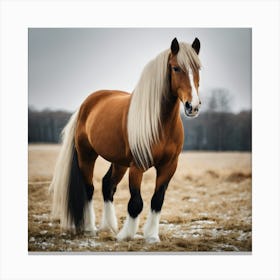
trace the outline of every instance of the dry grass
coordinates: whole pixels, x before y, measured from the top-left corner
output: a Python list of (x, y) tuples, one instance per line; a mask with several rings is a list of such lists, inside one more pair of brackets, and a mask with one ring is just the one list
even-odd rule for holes
[[(177, 170), (168, 188), (161, 216), (160, 231), (161, 244), (146, 244), (142, 237), (142, 228), (149, 209), (150, 200), (153, 193), (155, 178), (155, 170), (150, 170), (144, 174), (142, 185), (142, 194), (144, 202), (144, 209), (141, 215), (139, 237), (134, 240), (126, 242), (117, 242), (113, 233), (101, 232), (95, 237), (84, 235), (73, 235), (60, 230), (58, 221), (53, 221), (50, 216), (51, 198), (48, 192), (48, 187), (51, 180), (56, 158), (60, 147), (56, 145), (29, 145), (29, 154), (28, 214), (29, 222), (29, 251), (73, 251), (77, 252), (86, 251), (103, 252), (126, 251), (163, 252), (222, 251), (251, 251), (252, 247), (251, 231), (252, 227), (251, 157), (251, 153), (230, 153), (190, 152), (182, 153)], [(101, 211), (103, 207), (101, 187), (101, 181), (109, 166), (108, 162), (98, 158), (96, 165), (94, 177), (95, 191), (94, 197), (97, 226), (101, 218)], [(116, 211), (120, 227), (125, 219), (129, 193), (127, 185), (128, 180), (127, 173), (120, 183), (115, 198)]]

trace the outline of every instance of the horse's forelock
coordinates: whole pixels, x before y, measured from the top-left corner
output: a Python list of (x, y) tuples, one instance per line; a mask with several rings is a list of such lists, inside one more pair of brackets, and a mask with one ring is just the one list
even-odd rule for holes
[(185, 70), (185, 71), (189, 71), (189, 69), (190, 69), (195, 72), (200, 70), (201, 66), (200, 60), (197, 54), (190, 44), (182, 42), (180, 44), (179, 43), (180, 49), (177, 55), (177, 61), (181, 68)]

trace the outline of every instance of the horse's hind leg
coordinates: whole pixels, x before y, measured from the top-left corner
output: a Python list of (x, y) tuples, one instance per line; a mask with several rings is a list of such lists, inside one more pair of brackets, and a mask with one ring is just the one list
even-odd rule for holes
[(93, 180), (93, 171), (96, 160), (98, 156), (94, 150), (88, 145), (79, 145), (77, 150), (79, 167), (83, 175), (84, 181), (84, 186), (86, 190), (86, 200), (84, 205), (83, 214), (83, 219), (84, 221), (83, 226), (83, 230), (94, 233), (96, 232), (95, 220), (95, 216), (93, 204), (93, 195), (94, 191)]
[(121, 165), (111, 164), (110, 168), (106, 174), (103, 178), (102, 183), (102, 190), (104, 202), (104, 206), (101, 224), (100, 229), (103, 230), (111, 230), (115, 232), (115, 234), (118, 230), (117, 217), (116, 219), (115, 211), (113, 203), (113, 198), (114, 194), (116, 191), (117, 184), (120, 182), (124, 175), (127, 169), (127, 167), (119, 166)]

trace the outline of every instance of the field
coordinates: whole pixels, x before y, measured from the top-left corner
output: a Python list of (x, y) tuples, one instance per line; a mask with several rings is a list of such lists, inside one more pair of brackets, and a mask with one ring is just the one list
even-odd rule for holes
[[(141, 214), (139, 231), (136, 240), (117, 242), (113, 233), (107, 232), (100, 232), (95, 237), (83, 234), (75, 235), (60, 230), (58, 221), (53, 221), (50, 214), (51, 208), (51, 196), (48, 191), (55, 163), (60, 147), (59, 145), (29, 145), (28, 180), (28, 252), (116, 252), (126, 252), (130, 251), (145, 252), (222, 252), (226, 251), (237, 252), (250, 252), (252, 248), (252, 194), (251, 153), (223, 152), (185, 152), (181, 154), (177, 170), (169, 185), (162, 210), (160, 226), (160, 234), (161, 244), (147, 244), (142, 237), (142, 229), (149, 210), (150, 200), (153, 194), (155, 178), (155, 172), (152, 168), (144, 174), (141, 191), (144, 203), (144, 208)], [(109, 163), (99, 157), (95, 165), (94, 178), (95, 191), (94, 198), (94, 204), (97, 226), (100, 222), (103, 205), (101, 187), (102, 178), (109, 167)], [(127, 173), (118, 186), (114, 201), (120, 229), (126, 216), (127, 203), (129, 199), (128, 178)]]

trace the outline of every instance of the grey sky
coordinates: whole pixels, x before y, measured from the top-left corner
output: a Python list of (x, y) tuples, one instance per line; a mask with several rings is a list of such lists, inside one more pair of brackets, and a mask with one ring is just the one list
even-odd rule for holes
[(28, 56), (29, 68), (29, 105), (39, 110), (47, 108), (52, 109), (64, 109), (70, 111), (76, 110), (88, 94), (100, 89), (117, 89), (131, 92), (135, 86), (145, 65), (158, 54), (169, 47), (173, 38), (190, 43), (197, 37), (201, 40), (201, 50), (200, 57), (203, 67), (201, 73), (200, 91), (202, 101), (207, 98), (212, 88), (227, 88), (232, 96), (231, 109), (236, 112), (245, 109), (251, 109), (251, 29), (241, 28), (133, 28), (106, 28), (74, 29), (70, 28), (64, 29), (33, 29), (29, 30), (29, 52)]

